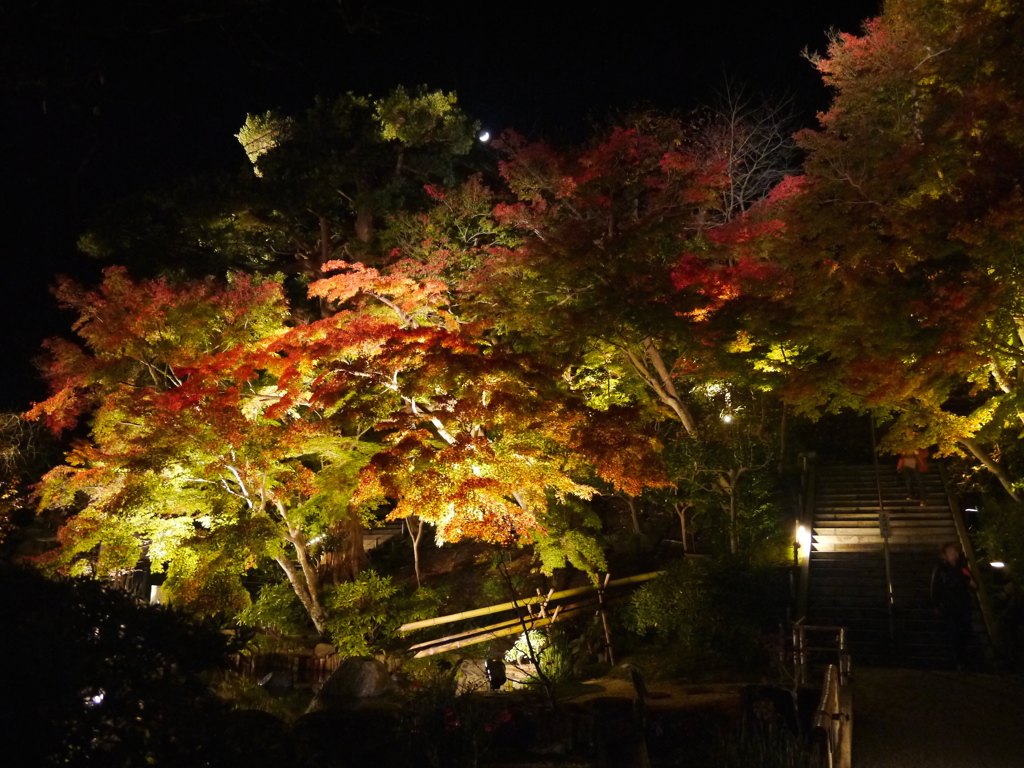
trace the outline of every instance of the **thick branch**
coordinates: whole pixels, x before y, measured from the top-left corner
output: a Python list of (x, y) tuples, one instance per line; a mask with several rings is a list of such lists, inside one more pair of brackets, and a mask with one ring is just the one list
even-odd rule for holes
[(654, 369), (653, 373), (627, 346), (623, 347), (628, 358), (633, 367), (664, 404), (672, 410), (690, 435), (696, 434), (696, 423), (689, 409), (679, 396), (664, 361), (652, 340), (649, 336), (643, 343), (645, 355)]
[(411, 316), (399, 307), (396, 303), (377, 293), (372, 291), (364, 291), (365, 294), (374, 298), (381, 302), (397, 313), (405, 326), (413, 328), (419, 327), (417, 321)]
[(1009, 495), (1016, 501), (1021, 501), (1018, 491), (1014, 490), (1012, 480), (1003, 468), (996, 463), (978, 444), (973, 438), (963, 437), (959, 441), (962, 445), (970, 451), (991, 473), (995, 475)]
[(323, 613), (318, 608), (318, 604), (313, 601), (309, 590), (298, 570), (288, 558), (282, 554), (275, 557), (275, 560), (285, 573), (295, 593), (311, 618), (318, 632), (323, 635), (326, 630)]

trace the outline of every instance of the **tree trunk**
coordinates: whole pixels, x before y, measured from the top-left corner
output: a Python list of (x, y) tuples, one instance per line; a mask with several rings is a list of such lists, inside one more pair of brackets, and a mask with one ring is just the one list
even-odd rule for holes
[[(996, 361), (990, 362), (990, 370), (993, 377), (1000, 389), (1006, 394), (1014, 394), (1015, 388), (1002, 366)], [(1016, 413), (1019, 419), (1024, 425), (1024, 412), (1017, 408)]]
[[(421, 586), (421, 582), (419, 546), (424, 527), (424, 522), (417, 516), (413, 515), (405, 519), (406, 525), (413, 543), (414, 563), (415, 574), (418, 588)], [(416, 520), (415, 531), (412, 521), (414, 518)]]
[(333, 523), (328, 532), (329, 539), (337, 543), (321, 558), (320, 569), (326, 582), (332, 584), (344, 583), (352, 580), (368, 566), (368, 559), (364, 548), (362, 523), (358, 515), (350, 510), (346, 518)]
[(747, 468), (743, 467), (729, 469), (725, 474), (727, 479), (723, 479), (723, 486), (728, 496), (728, 509), (730, 525), (730, 551), (733, 556), (738, 555), (738, 533), (736, 499), (736, 494), (740, 477), (745, 473)]
[(782, 409), (780, 431), (780, 448), (778, 468), (779, 475), (781, 475), (785, 466), (786, 437), (787, 417), (787, 405), (783, 402)]
[(372, 240), (374, 233), (373, 213), (371, 209), (365, 206), (361, 206), (356, 212), (355, 231), (357, 240), (362, 243), (367, 243)]
[(688, 504), (681, 504), (677, 503), (672, 505), (679, 520), (681, 528), (681, 535), (684, 553), (689, 553), (689, 548), (687, 542), (687, 529), (686, 516), (688, 511), (692, 506)]
[(630, 349), (623, 348), (628, 360), (643, 380), (655, 393), (662, 402), (671, 409), (678, 420), (682, 423), (688, 434), (693, 435), (696, 431), (696, 423), (688, 408), (679, 396), (667, 367), (652, 339), (646, 338), (643, 343), (645, 359), (650, 363), (650, 367)]
[(319, 258), (318, 271), (322, 271), (323, 266), (330, 260), (330, 233), (327, 218), (320, 215), (319, 220), (320, 237), (319, 246)]
[(295, 593), (310, 617), (318, 633), (322, 636), (326, 636), (326, 615), (319, 601), (319, 595), (310, 589), (310, 586), (305, 579), (302, 571), (283, 554), (276, 556), (275, 560), (285, 573)]
[(1016, 501), (1020, 502), (1021, 498), (1017, 491), (1013, 489), (1013, 481), (1002, 467), (998, 465), (974, 439), (966, 438), (960, 438), (959, 442), (971, 452), (989, 471), (995, 475), (1009, 495)]
[(640, 527), (635, 498), (624, 493), (622, 497), (625, 500), (630, 511), (633, 529), (637, 535), (643, 535)]
[(735, 486), (735, 482), (731, 481), (728, 488), (729, 496), (730, 532), (730, 551), (733, 556), (736, 556), (738, 552), (738, 539), (736, 519)]

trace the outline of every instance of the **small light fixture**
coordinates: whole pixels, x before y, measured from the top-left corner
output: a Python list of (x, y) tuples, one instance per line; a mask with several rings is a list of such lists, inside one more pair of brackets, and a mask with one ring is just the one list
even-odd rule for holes
[(1005, 563), (1002, 561), (992, 561), (991, 563), (990, 561), (990, 566), (994, 568), (1001, 568), (1005, 567)]
[(481, 143), (487, 143), (491, 137), (489, 131), (485, 130), (479, 134), (478, 138)]
[(722, 421), (727, 424), (728, 424), (732, 423), (733, 419), (733, 415), (727, 413), (722, 415)]
[(801, 548), (809, 554), (809, 550), (811, 543), (811, 535), (809, 530), (803, 525), (799, 525), (797, 531), (797, 541)]

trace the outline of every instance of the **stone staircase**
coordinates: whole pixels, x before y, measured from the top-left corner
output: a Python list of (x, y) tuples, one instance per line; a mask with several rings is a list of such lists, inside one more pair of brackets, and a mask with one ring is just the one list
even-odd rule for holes
[[(909, 499), (905, 482), (892, 465), (880, 467), (878, 484), (873, 465), (820, 468), (816, 474), (811, 552), (809, 562), (807, 623), (811, 625), (839, 625), (848, 627), (848, 641), (855, 661), (866, 666), (947, 667), (952, 660), (942, 619), (934, 615), (929, 601), (930, 579), (942, 543), (958, 541), (957, 529), (939, 473), (925, 473), (926, 500)], [(893, 631), (891, 639), (883, 541), (879, 526), (879, 482), (883, 508), (888, 512), (890, 531), (889, 544), (892, 579)]]

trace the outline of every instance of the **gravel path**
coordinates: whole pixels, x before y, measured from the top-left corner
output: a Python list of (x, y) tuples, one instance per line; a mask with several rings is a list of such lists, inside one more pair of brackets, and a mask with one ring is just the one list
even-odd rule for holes
[(854, 671), (854, 729), (853, 768), (1024, 768), (1024, 677), (1017, 675), (999, 675), (937, 671), (862, 668)]

